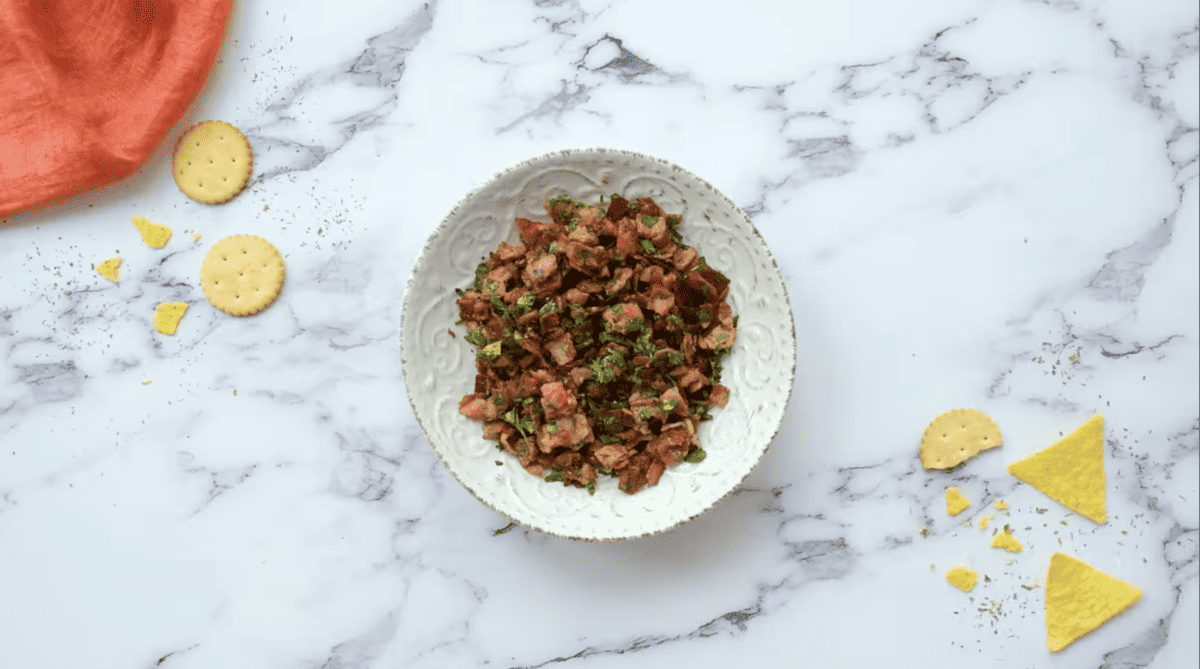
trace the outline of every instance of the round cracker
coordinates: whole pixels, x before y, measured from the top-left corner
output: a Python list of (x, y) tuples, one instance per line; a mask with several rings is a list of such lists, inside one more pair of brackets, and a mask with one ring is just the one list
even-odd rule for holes
[(209, 204), (218, 204), (226, 202), (242, 191), (249, 181), (253, 166), (253, 152), (245, 136), (233, 125), (220, 121), (205, 121), (192, 126), (179, 140), (175, 149), (173, 161), (173, 175), (178, 186), (186, 195), (199, 202)]
[(1003, 442), (998, 427), (990, 417), (974, 409), (956, 409), (938, 416), (925, 431), (920, 450), (920, 459), (926, 469), (949, 469), (962, 463), (984, 450), (1001, 446)]
[(228, 314), (236, 316), (248, 316), (258, 313), (274, 302), (281, 290), (285, 275), (285, 266), (283, 258), (277, 248), (265, 239), (252, 235), (236, 235), (224, 239), (213, 245), (202, 264), (200, 272), (201, 285), (208, 299), (214, 306)]

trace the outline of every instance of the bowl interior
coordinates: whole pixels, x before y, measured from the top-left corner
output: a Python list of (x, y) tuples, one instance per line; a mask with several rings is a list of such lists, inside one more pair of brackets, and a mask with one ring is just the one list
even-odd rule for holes
[[(585, 149), (556, 152), (526, 161), (501, 173), (460, 201), (429, 238), (416, 264), (405, 295), (401, 328), (401, 356), (407, 391), (417, 419), (432, 448), (456, 479), (484, 504), (525, 527), (568, 538), (601, 541), (639, 537), (670, 529), (702, 513), (733, 490), (764, 455), (782, 421), (795, 374), (796, 338), (790, 304), (774, 258), (744, 212), (706, 182), (672, 163), (639, 153), (609, 149)], [(630, 496), (618, 490), (616, 479), (601, 477), (594, 496), (582, 489), (547, 483), (525, 472), (517, 460), (482, 437), (482, 424), (458, 414), (458, 400), (474, 391), (475, 366), (474, 347), (465, 341), (453, 290), (470, 285), (477, 265), (503, 240), (518, 242), (515, 217), (549, 220), (541, 203), (564, 192), (590, 205), (614, 193), (630, 198), (650, 195), (666, 212), (683, 214), (680, 234), (715, 268), (730, 277), (729, 303), (739, 319), (737, 341), (724, 363), (722, 383), (731, 389), (729, 403), (700, 426), (699, 437), (708, 457), (700, 464), (684, 463), (668, 469), (659, 483)]]

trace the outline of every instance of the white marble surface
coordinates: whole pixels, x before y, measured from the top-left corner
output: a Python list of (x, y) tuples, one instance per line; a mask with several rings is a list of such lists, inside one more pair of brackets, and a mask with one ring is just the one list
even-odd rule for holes
[[(1194, 2), (980, 0), (912, 3), (749, 0), (703, 11), (679, 3), (570, 0), (395, 2), (241, 1), (206, 93), (179, 124), (220, 117), (245, 129), (258, 155), (254, 185), (224, 207), (196, 205), (176, 190), (166, 165), (170, 142), (133, 178), (53, 206), (9, 217), (0, 234), (0, 667), (127, 668), (659, 667), (663, 666), (1192, 667), (1198, 663), (1198, 405), (1197, 10)], [(402, 290), (424, 238), (462, 195), (511, 163), (555, 149), (599, 144), (666, 157), (709, 180), (747, 210), (781, 262), (799, 325), (799, 379), (778, 441), (735, 497), (672, 534), (616, 544), (584, 545), (512, 528), (456, 485), (433, 455), (412, 418), (398, 364), (397, 327)], [(1098, 527), (1008, 476), (1005, 465), (1046, 445), (1099, 410), (1106, 416), (1109, 522)], [(1057, 655), (1046, 651), (1040, 587), (1051, 552), (1064, 550), (1141, 587), (1144, 598), (1125, 614)], [(212, 310), (195, 284), (206, 246), (236, 232), (265, 235), (283, 250), (290, 271), (281, 301), (256, 318), (232, 319)], [(996, 418), (1007, 442), (952, 475), (924, 471), (915, 456), (922, 429), (937, 413), (963, 405)], [(943, 488), (952, 483), (967, 492), (975, 521), (1000, 497), (1026, 550), (1011, 560), (943, 510)], [(127, 219), (135, 214), (171, 225), (177, 235), (162, 252), (144, 246)], [(193, 305), (174, 338), (153, 332), (153, 306), (175, 299)], [(991, 579), (966, 595), (944, 583), (942, 572), (963, 563)], [(91, 265), (118, 252), (126, 259), (118, 286), (98, 277)]]

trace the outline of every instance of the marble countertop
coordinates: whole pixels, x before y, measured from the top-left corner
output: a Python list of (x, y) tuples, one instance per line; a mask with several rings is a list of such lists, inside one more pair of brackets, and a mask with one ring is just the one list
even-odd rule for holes
[[(220, 58), (203, 93), (153, 160), (124, 182), (5, 219), (0, 230), (0, 666), (126, 668), (659, 667), (663, 666), (1190, 667), (1198, 663), (1198, 336), (1198, 24), (1196, 3), (1073, 0), (894, 3), (746, 0), (721, 13), (678, 9), (683, 3), (578, 0), (258, 2), (238, 2)], [(462, 490), (433, 454), (411, 415), (397, 353), (401, 297), (421, 243), (461, 196), (513, 162), (581, 145), (630, 149), (669, 159), (707, 179), (749, 213), (779, 261), (797, 319), (799, 370), (784, 426), (766, 458), (729, 500), (670, 534), (612, 544), (580, 544), (513, 527)], [(1097, 526), (1008, 475), (1005, 465), (1045, 447), (1098, 411), (1105, 416), (1109, 522)], [(1042, 585), (1053, 552), (1065, 551), (1142, 588), (1132, 609), (1058, 654), (1046, 650)], [(195, 120), (223, 118), (245, 130), (257, 155), (252, 186), (225, 206), (200, 206), (178, 192), (167, 167), (172, 139)], [(238, 320), (215, 311), (197, 286), (199, 262), (212, 242), (239, 232), (266, 236), (284, 252), (289, 273), (281, 300), (261, 315)], [(925, 471), (915, 457), (924, 427), (940, 412), (974, 406), (997, 420), (1006, 443), (951, 473)], [(153, 331), (152, 310), (168, 300), (192, 305), (175, 337)], [(176, 230), (164, 250), (144, 246), (128, 219), (142, 215)], [(1016, 555), (990, 548), (982, 516), (1012, 527), (1026, 547)], [(968, 595), (946, 584), (943, 572), (958, 564), (978, 570), (982, 582)], [(974, 505), (958, 518), (945, 513), (944, 488), (959, 486)], [(92, 266), (117, 253), (125, 258), (119, 285), (99, 277)]]

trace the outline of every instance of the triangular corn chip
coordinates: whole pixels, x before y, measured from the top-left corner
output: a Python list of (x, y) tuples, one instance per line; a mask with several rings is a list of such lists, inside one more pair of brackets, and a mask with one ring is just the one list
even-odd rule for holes
[(1077, 559), (1062, 553), (1056, 553), (1051, 557), (1045, 592), (1047, 636), (1049, 649), (1056, 652), (1061, 650), (1122, 612), (1141, 598), (1141, 592), (1137, 587), (1106, 574)]
[(1007, 468), (1010, 474), (1029, 484), (1073, 510), (1100, 524), (1106, 523), (1106, 479), (1103, 454), (1103, 417), (1098, 413), (1069, 435), (1045, 450), (1012, 464)]

